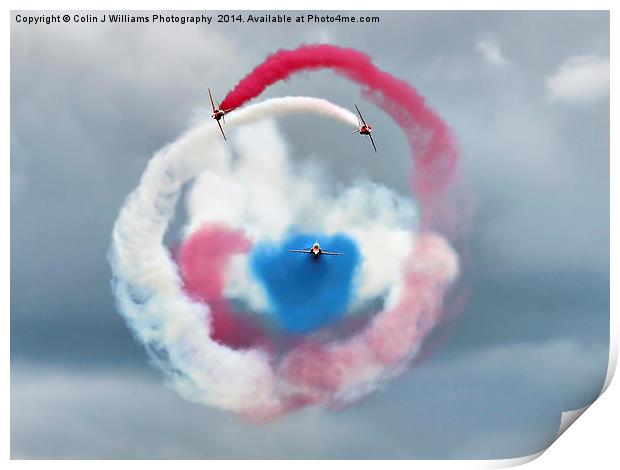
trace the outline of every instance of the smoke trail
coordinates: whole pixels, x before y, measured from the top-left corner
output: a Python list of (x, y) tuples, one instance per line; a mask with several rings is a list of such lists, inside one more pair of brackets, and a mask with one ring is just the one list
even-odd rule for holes
[[(354, 289), (353, 280), (360, 256), (355, 241), (343, 234), (328, 237), (323, 234), (291, 234), (281, 244), (261, 243), (254, 248), (250, 262), (253, 271), (267, 292), (271, 304), (286, 332), (303, 333), (325, 326), (345, 313), (349, 305)], [(291, 255), (287, 249), (303, 249), (311, 246), (317, 240), (321, 240), (324, 249), (344, 253), (329, 259), (319, 260), (304, 254)]]
[[(137, 336), (147, 347), (153, 360), (165, 370), (179, 391), (188, 398), (198, 402), (227, 409), (258, 420), (276, 416), (289, 410), (306, 404), (349, 402), (368, 392), (399, 371), (415, 351), (419, 342), (436, 323), (444, 292), (457, 274), (456, 255), (440, 236), (430, 234), (420, 235), (404, 272), (406, 289), (390, 297), (386, 310), (380, 313), (365, 330), (343, 342), (318, 343), (310, 339), (287, 353), (280, 361), (260, 348), (233, 350), (212, 339), (212, 308), (188, 295), (177, 267), (163, 243), (163, 237), (175, 207), (182, 185), (209, 165), (223, 149), (218, 129), (211, 119), (188, 131), (176, 141), (161, 149), (150, 161), (137, 189), (129, 196), (120, 213), (114, 228), (110, 259), (114, 274), (114, 288), (119, 307)], [(351, 125), (355, 124), (355, 116), (325, 101), (308, 98), (283, 98), (258, 104), (230, 115), (228, 128), (266, 117), (293, 112), (310, 112), (334, 118)], [(243, 238), (234, 233), (231, 238), (217, 232), (218, 245), (228, 253), (248, 248)], [(205, 299), (214, 293), (206, 290)]]
[[(425, 104), (425, 100), (414, 87), (375, 66), (367, 55), (354, 49), (322, 44), (318, 45), (303, 45), (293, 50), (280, 50), (270, 55), (241, 80), (225, 97), (222, 106), (235, 108), (256, 97), (269, 86), (302, 71), (330, 69), (343, 77), (361, 85), (364, 96), (388, 113), (403, 131), (408, 141), (413, 167), (411, 190), (420, 209), (420, 228), (424, 231), (432, 230), (444, 234), (459, 251), (462, 261), (466, 263), (469, 259), (467, 238), (473, 213), (472, 200), (469, 188), (457, 178), (458, 150), (456, 141), (449, 128), (435, 111)], [(462, 277), (444, 312), (446, 319), (454, 316), (462, 310), (467, 297), (466, 277)]]
[[(128, 198), (115, 224), (110, 259), (114, 274), (114, 289), (119, 307), (137, 336), (147, 347), (154, 361), (170, 374), (180, 392), (192, 400), (241, 412), (251, 403), (260, 407), (273, 406), (273, 373), (267, 356), (259, 350), (233, 351), (210, 339), (210, 309), (204, 304), (193, 301), (184, 294), (177, 267), (162, 243), (164, 234), (174, 210), (182, 185), (209, 164), (208, 156), (222, 150), (221, 137), (215, 122), (208, 120), (184, 134), (175, 142), (158, 151), (150, 161), (137, 188)], [(266, 116), (271, 117), (288, 113), (316, 113), (354, 126), (357, 122), (353, 114), (324, 100), (309, 98), (280, 98), (255, 105), (230, 116), (226, 124), (231, 127), (248, 123)]]
[[(292, 226), (302, 233), (315, 233), (315, 239), (325, 244), (330, 236), (339, 233), (345, 234), (355, 242), (361, 258), (355, 281), (355, 289), (351, 307), (355, 310), (391, 290), (400, 282), (402, 265), (412, 248), (412, 233), (417, 223), (417, 211), (411, 199), (397, 195), (381, 185), (362, 180), (356, 181), (354, 185), (334, 193), (327, 188), (328, 170), (319, 161), (292, 164), (286, 142), (272, 122), (264, 121), (239, 130), (232, 144), (236, 156), (220, 153), (217, 165), (197, 177), (187, 198), (189, 223), (184, 233), (193, 234), (207, 223), (216, 223), (243, 231), (250, 239), (265, 243), (282, 245)], [(256, 312), (265, 312), (269, 310), (267, 295), (249, 268), (249, 255), (240, 253), (231, 257), (225, 280), (225, 296), (240, 300)]]
[(231, 256), (237, 253), (243, 253), (249, 250), (251, 246), (251, 242), (242, 232), (215, 225), (206, 225), (186, 239), (182, 245), (179, 255), (179, 265), (183, 274), (184, 286), (190, 297), (209, 305), (211, 310), (211, 338), (218, 342), (228, 345), (236, 349), (249, 347), (257, 344), (263, 337), (260, 326), (250, 317), (239, 318), (222, 294), (225, 282), (225, 271)]
[(305, 45), (293, 50), (281, 50), (271, 55), (238, 83), (222, 102), (222, 108), (237, 108), (257, 96), (269, 86), (298, 72), (327, 68), (363, 86), (364, 95), (389, 114), (404, 132), (410, 146), (414, 169), (412, 180), (412, 189), (422, 209), (422, 229), (439, 229), (450, 234), (457, 230), (458, 222), (453, 205), (445, 202), (449, 195), (444, 193), (454, 180), (458, 155), (456, 143), (449, 129), (436, 112), (427, 106), (423, 97), (409, 84), (376, 67), (368, 56), (354, 49), (322, 44), (318, 45)]

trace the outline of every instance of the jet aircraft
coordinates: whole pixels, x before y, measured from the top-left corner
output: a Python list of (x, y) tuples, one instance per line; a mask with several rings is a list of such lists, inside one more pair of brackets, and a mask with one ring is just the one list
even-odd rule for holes
[(318, 242), (315, 242), (312, 247), (306, 249), (300, 250), (293, 250), (289, 249), (288, 252), (300, 253), (312, 255), (314, 259), (318, 259), (322, 255), (334, 255), (336, 256), (345, 254), (344, 253), (332, 252), (323, 250), (320, 246)]
[(372, 130), (372, 126), (366, 123), (357, 105), (355, 105), (358, 115), (358, 120), (359, 128), (353, 131), (353, 133), (358, 133), (361, 135), (367, 135), (369, 138), (376, 153), (377, 151), (373, 138), (371, 134)]
[(231, 112), (234, 108), (223, 110), (218, 103), (216, 107), (210, 89), (208, 89), (210, 99), (212, 107), (212, 111), (213, 111), (211, 116), (216, 120), (225, 141), (226, 137), (222, 127), (220, 121), (221, 119), (225, 124), (225, 114)]

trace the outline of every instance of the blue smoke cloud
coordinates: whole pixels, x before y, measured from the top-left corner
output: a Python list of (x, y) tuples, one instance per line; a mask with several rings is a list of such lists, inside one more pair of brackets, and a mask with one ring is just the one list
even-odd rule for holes
[[(250, 255), (250, 264), (254, 274), (266, 290), (271, 309), (277, 317), (281, 327), (287, 332), (296, 333), (305, 333), (322, 327), (332, 322), (344, 314), (354, 293), (354, 282), (355, 272), (360, 260), (360, 252), (355, 242), (350, 238), (342, 234), (328, 236), (318, 233), (294, 234), (289, 235), (281, 244), (259, 243), (255, 245)], [(287, 252), (288, 249), (305, 249), (311, 247), (315, 241), (319, 242), (322, 250), (345, 253), (341, 256), (322, 255), (317, 259), (307, 254)]]

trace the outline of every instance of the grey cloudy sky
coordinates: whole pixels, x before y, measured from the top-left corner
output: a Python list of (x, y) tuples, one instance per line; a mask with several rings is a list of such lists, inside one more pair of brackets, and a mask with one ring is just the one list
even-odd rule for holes
[[(515, 457), (535, 452), (553, 440), (563, 410), (578, 408), (596, 399), (606, 374), (609, 328), (609, 15), (604, 12), (410, 12), (380, 13), (381, 23), (373, 25), (129, 25), (11, 25), (11, 450), (13, 458), (476, 458)], [(259, 428), (223, 412), (186, 402), (164, 384), (116, 312), (109, 287), (111, 274), (106, 259), (112, 225), (125, 196), (134, 188), (151, 154), (186, 128), (206, 104), (207, 85), (221, 97), (270, 51), (318, 41), (355, 47), (369, 53), (379, 66), (414, 84), (454, 129), (461, 145), (463, 170), (473, 190), (476, 210), (471, 238), (472, 258), (470, 299), (463, 314), (443, 331), (428, 359), (362, 403), (340, 411), (306, 409)], [(379, 156), (369, 155), (365, 142), (328, 131), (329, 123), (311, 121), (321, 139), (304, 132), (311, 118), (297, 117), (281, 123), (299, 159), (321, 157), (336, 182), (346, 183), (364, 174), (405, 194), (409, 164), (405, 139), (387, 117), (367, 102), (363, 111), (374, 120)], [(357, 88), (327, 72), (303, 75), (268, 89), (265, 97), (301, 94), (323, 97), (348, 108), (360, 100)]]

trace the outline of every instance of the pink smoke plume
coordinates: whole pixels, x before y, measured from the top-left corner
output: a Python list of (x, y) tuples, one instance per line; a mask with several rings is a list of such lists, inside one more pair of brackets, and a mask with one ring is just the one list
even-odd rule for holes
[(249, 347), (254, 345), (262, 338), (261, 327), (250, 318), (240, 318), (236, 316), (228, 301), (223, 295), (225, 271), (231, 256), (237, 253), (247, 252), (251, 247), (251, 242), (242, 232), (215, 225), (206, 225), (194, 233), (187, 239), (183, 243), (178, 254), (178, 263), (180, 267), (186, 292), (193, 298), (209, 305), (211, 310), (211, 336), (214, 340), (236, 349)]
[(287, 394), (274, 408), (264, 409), (250, 407), (243, 415), (257, 421), (273, 418), (291, 410), (304, 406), (328, 403), (334, 406), (340, 402), (347, 404), (364, 395), (364, 386), (376, 387), (384, 380), (389, 379), (391, 372), (406, 364), (422, 341), (436, 325), (440, 319), (444, 295), (457, 275), (458, 267), (456, 257), (443, 238), (431, 234), (420, 236), (409, 259), (403, 275), (406, 288), (399, 301), (376, 316), (367, 328), (343, 341), (322, 342), (311, 337), (290, 351), (276, 368), (276, 374), (281, 380), (292, 385), (293, 392)]
[(226, 96), (221, 104), (222, 109), (238, 108), (261, 93), (269, 86), (299, 72), (311, 70), (330, 69), (362, 86), (364, 95), (389, 114), (406, 135), (414, 164), (414, 173), (412, 177), (412, 189), (421, 208), (423, 230), (428, 229), (439, 230), (450, 236), (458, 230), (459, 223), (452, 201), (447, 204), (442, 199), (452, 197), (446, 192), (455, 177), (458, 158), (458, 150), (456, 142), (449, 128), (434, 110), (427, 106), (424, 98), (411, 85), (376, 67), (367, 55), (354, 49), (328, 45), (305, 45), (293, 50), (280, 50), (270, 55), (239, 82)]

